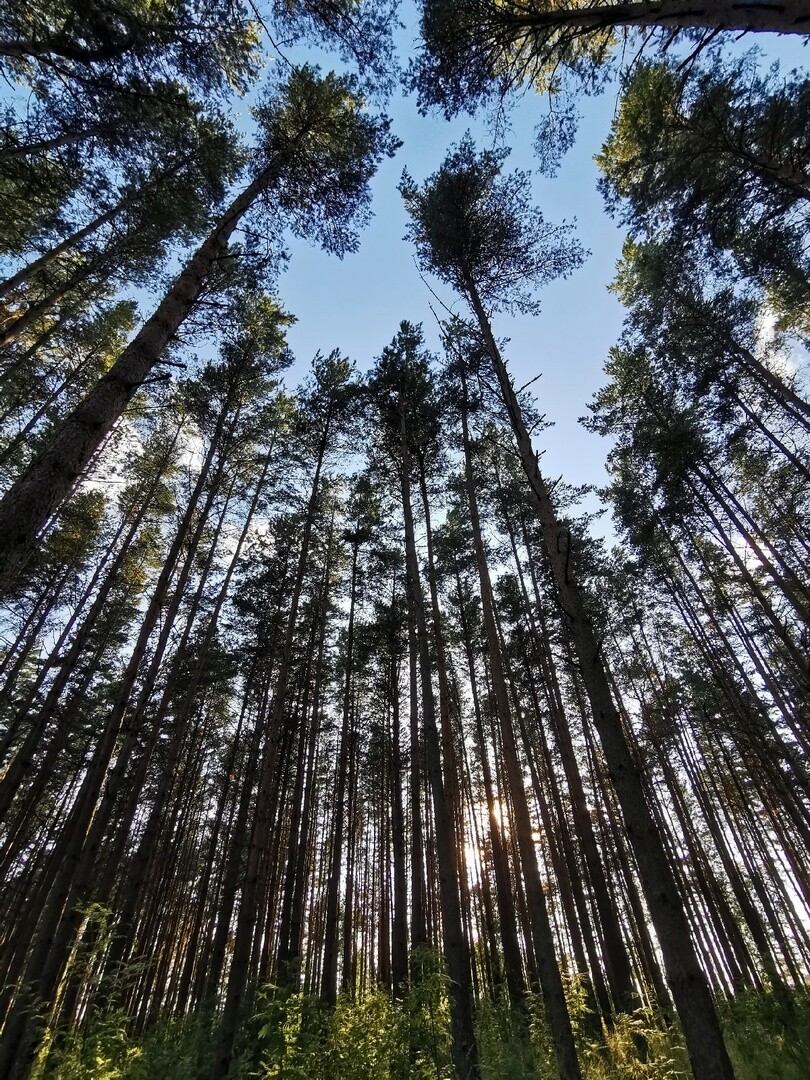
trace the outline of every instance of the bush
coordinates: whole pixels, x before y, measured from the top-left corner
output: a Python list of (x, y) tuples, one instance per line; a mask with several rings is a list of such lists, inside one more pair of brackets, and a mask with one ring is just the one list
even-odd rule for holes
[(206, 1059), (210, 1038), (207, 1025), (199, 1018), (161, 1021), (140, 1037), (128, 1034), (125, 1015), (118, 1013), (111, 1013), (98, 1018), (88, 1032), (80, 1031), (71, 1035), (57, 1048), (52, 1051), (41, 1074), (42, 1080), (154, 1080), (158, 1077), (170, 1077), (174, 1080), (198, 1080), (200, 1062)]
[(259, 1012), (261, 1051), (260, 1077), (264, 1080), (359, 1080), (452, 1080), (448, 987), (441, 956), (426, 947), (412, 952), (410, 985), (403, 1001), (394, 1001), (385, 993), (377, 990), (357, 1002), (341, 995), (334, 1010), (328, 1010), (318, 1000), (299, 993), (285, 993), (269, 986), (261, 995)]
[(806, 1080), (810, 1055), (810, 994), (805, 990), (791, 994), (786, 1000), (770, 992), (765, 993), (747, 992), (721, 1004), (726, 1040), (738, 1080)]
[[(384, 991), (376, 991), (355, 1002), (343, 995), (332, 1010), (313, 997), (268, 987), (259, 995), (257, 1011), (240, 1032), (235, 1075), (250, 1080), (452, 1080), (448, 981), (440, 956), (428, 949), (419, 949), (412, 956), (410, 985), (402, 1001), (393, 1001)], [(35, 1075), (38, 1080), (197, 1080), (212, 1056), (216, 1026), (205, 1017), (161, 1021), (140, 1037), (130, 1034), (124, 1014), (114, 1012), (97, 1018), (89, 1031), (77, 1031), (62, 1039)], [(801, 991), (786, 998), (750, 992), (720, 1004), (725, 1034), (738, 1080), (805, 1080), (810, 1052), (810, 994)], [(648, 1009), (616, 1016), (600, 1041), (589, 1036), (584, 1000), (572, 983), (569, 998), (584, 1080), (689, 1080), (691, 1073), (679, 1028)], [(525, 1015), (517, 1015), (504, 995), (478, 1001), (477, 1026), (482, 1080), (557, 1080), (553, 1047), (539, 997), (527, 994)]]

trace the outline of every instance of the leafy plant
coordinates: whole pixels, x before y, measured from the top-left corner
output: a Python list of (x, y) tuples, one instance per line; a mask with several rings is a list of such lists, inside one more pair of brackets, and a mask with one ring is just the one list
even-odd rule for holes
[(810, 994), (804, 990), (793, 994), (788, 1000), (781, 1000), (773, 992), (761, 993), (749, 992), (740, 994), (722, 1005), (726, 1040), (738, 1080), (803, 1080), (807, 1075), (807, 1063), (810, 1056)]
[[(526, 1018), (516, 1014), (505, 992), (493, 998), (480, 999), (477, 1015), (477, 1034), (483, 1080), (547, 1080), (554, 1080), (557, 1071), (539, 1073), (533, 1063), (533, 1055)], [(552, 1048), (549, 1042), (549, 1054)]]
[(200, 1018), (163, 1020), (139, 1037), (128, 1033), (126, 1016), (121, 1012), (111, 1012), (99, 1016), (88, 1031), (75, 1032), (61, 1045), (52, 1051), (41, 1074), (41, 1080), (152, 1080), (156, 1077), (170, 1077), (174, 1080), (195, 1080), (198, 1074), (201, 1053), (205, 1053), (207, 1038), (206, 1024)]
[(631, 1014), (618, 1014), (612, 1018), (611, 1026), (603, 1025), (603, 1042), (588, 1042), (583, 1049), (584, 1072), (588, 1080), (688, 1080), (691, 1074), (680, 1028), (667, 1024), (661, 1015), (649, 1009), (640, 1009)]

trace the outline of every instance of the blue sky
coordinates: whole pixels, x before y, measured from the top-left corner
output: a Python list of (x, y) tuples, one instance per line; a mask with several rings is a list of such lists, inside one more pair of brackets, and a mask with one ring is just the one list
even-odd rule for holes
[[(603, 378), (603, 367), (609, 348), (619, 337), (623, 315), (620, 304), (608, 291), (624, 234), (607, 215), (596, 187), (598, 172), (592, 159), (608, 135), (619, 92), (614, 85), (597, 97), (583, 100), (578, 138), (553, 181), (537, 175), (533, 152), (534, 130), (546, 105), (543, 99), (530, 92), (517, 104), (506, 141), (513, 148), (505, 169), (532, 169), (534, 200), (548, 221), (576, 220), (579, 240), (591, 252), (584, 265), (568, 279), (544, 288), (539, 317), (495, 317), (495, 334), (512, 339), (505, 352), (518, 387), (543, 372), (534, 388), (540, 409), (555, 425), (541, 434), (537, 445), (544, 450), (542, 466), (549, 479), (562, 475), (571, 484), (604, 484), (604, 462), (609, 448), (604, 440), (585, 431), (577, 422)], [(299, 320), (287, 335), (298, 360), (289, 381), (299, 378), (314, 353), (339, 348), (364, 371), (394, 335), (401, 320), (422, 322), (429, 345), (438, 349), (438, 333), (429, 306), (431, 297), (415, 266), (412, 247), (403, 239), (408, 222), (396, 188), (404, 166), (418, 182), (437, 169), (449, 146), (470, 130), (479, 147), (493, 144), (484, 122), (464, 116), (452, 121), (419, 115), (414, 98), (398, 95), (388, 106), (394, 130), (403, 144), (396, 158), (383, 164), (374, 182), (374, 219), (362, 235), (360, 251), (340, 261), (304, 244), (293, 243), (291, 263), (277, 286), (281, 301)], [(753, 43), (792, 66), (800, 66), (806, 56), (797, 40), (761, 36)], [(411, 22), (399, 36), (404, 64), (416, 35), (416, 25)], [(466, 313), (449, 291), (430, 281), (448, 305)], [(406, 21), (414, 5), (404, 4), (402, 18)]]

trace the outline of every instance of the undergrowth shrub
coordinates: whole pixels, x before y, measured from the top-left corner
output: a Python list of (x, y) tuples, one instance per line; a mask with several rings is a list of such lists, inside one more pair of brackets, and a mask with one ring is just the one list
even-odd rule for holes
[[(412, 957), (410, 984), (402, 1000), (392, 1000), (385, 991), (375, 991), (357, 1002), (343, 994), (333, 1010), (305, 994), (266, 987), (258, 996), (253, 1016), (242, 1026), (233, 1073), (238, 1080), (453, 1080), (450, 1039), (449, 984), (440, 956), (425, 948)], [(124, 1014), (112, 1013), (97, 1017), (89, 1029), (64, 1036), (34, 1076), (34, 1080), (196, 1080), (212, 1062), (217, 1023), (203, 1017), (160, 1021), (139, 1037), (130, 1034)], [(574, 980), (566, 987), (584, 1080), (690, 1080), (691, 1074), (680, 1028), (649, 1009), (617, 1016), (600, 1039), (593, 1037), (593, 1021), (580, 988)], [(720, 1004), (725, 1035), (738, 1080), (807, 1080), (810, 1057), (810, 993), (800, 992), (781, 1002), (775, 995), (750, 992)], [(523, 1015), (516, 1015), (505, 993), (478, 1001), (477, 1030), (482, 1080), (557, 1080), (552, 1042), (539, 997), (528, 994)]]
[(589, 1040), (581, 1048), (581, 1060), (585, 1080), (690, 1080), (692, 1075), (679, 1025), (668, 1025), (660, 1014), (646, 1009), (640, 1009), (631, 1014), (619, 1014), (614, 1017), (610, 1026), (604, 1025), (602, 1041)]
[(35, 1075), (37, 1080), (150, 1080), (161, 1078), (175, 1080), (198, 1080), (200, 1061), (206, 1059), (211, 1040), (208, 1024), (199, 1018), (173, 1019), (158, 1022), (141, 1036), (128, 1034), (125, 1015), (118, 1013), (109, 1013), (98, 1018), (88, 1031), (79, 1031), (68, 1036), (61, 1045), (51, 1051), (45, 1064)]
[(450, 981), (446, 973), (444, 959), (435, 949), (422, 945), (411, 951), (409, 962), (409, 986), (401, 1005), (407, 1042), (408, 1062), (411, 1071), (406, 1075), (414, 1080), (453, 1080), (454, 1075), (451, 1056), (449, 991)]
[(539, 1072), (533, 1065), (534, 1055), (530, 1038), (530, 1020), (528, 1012), (521, 1018), (512, 1008), (507, 994), (503, 992), (494, 998), (484, 998), (479, 1001), (477, 1011), (477, 1036), (481, 1067), (482, 1080), (556, 1080), (556, 1076), (544, 1070)]
[(721, 1008), (725, 1036), (734, 1067), (737, 1080), (806, 1080), (810, 1072), (810, 994), (806, 989), (791, 994), (785, 1002), (772, 992), (760, 993), (749, 991), (722, 1003)]
[(367, 1077), (371, 1080), (386, 1080), (390, 1077), (408, 1076), (407, 1020), (399, 1006), (393, 1004), (386, 993), (378, 990), (356, 1005), (344, 998), (339, 1001), (330, 1022), (330, 1038), (331, 1050), (324, 1073), (324, 1080), (355, 1080), (359, 1077)]
[(422, 946), (411, 954), (410, 983), (402, 1001), (394, 1001), (383, 991), (372, 992), (358, 1002), (341, 995), (333, 1011), (301, 993), (289, 994), (270, 987), (261, 994), (258, 1013), (261, 1023), (258, 1034), (261, 1044), (260, 1080), (412, 1080), (452, 1080), (448, 983), (442, 958), (433, 950)]

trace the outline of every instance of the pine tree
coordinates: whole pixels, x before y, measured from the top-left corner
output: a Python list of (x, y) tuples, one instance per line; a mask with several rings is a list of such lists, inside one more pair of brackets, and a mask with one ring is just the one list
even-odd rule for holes
[[(412, 218), (411, 234), (423, 265), (456, 288), (467, 301), (477, 321), (484, 346), (498, 382), (530, 489), (571, 644), (578, 661), (596, 726), (620, 804), (663, 955), (669, 983), (681, 1019), (695, 1077), (720, 1080), (734, 1076), (706, 981), (691, 942), (682, 901), (653, 817), (610, 688), (594, 623), (577, 580), (570, 531), (558, 518), (514, 390), (490, 326), (488, 309), (533, 306), (526, 295), (528, 283), (570, 270), (576, 261), (576, 250), (556, 242), (537, 245), (547, 228), (537, 210), (529, 220), (521, 177), (513, 177), (499, 184), (500, 161), (490, 153), (477, 157), (470, 142), (464, 142), (421, 189), (406, 177), (401, 188)], [(561, 1073), (566, 1066), (563, 1046), (560, 1042), (557, 1059)]]

